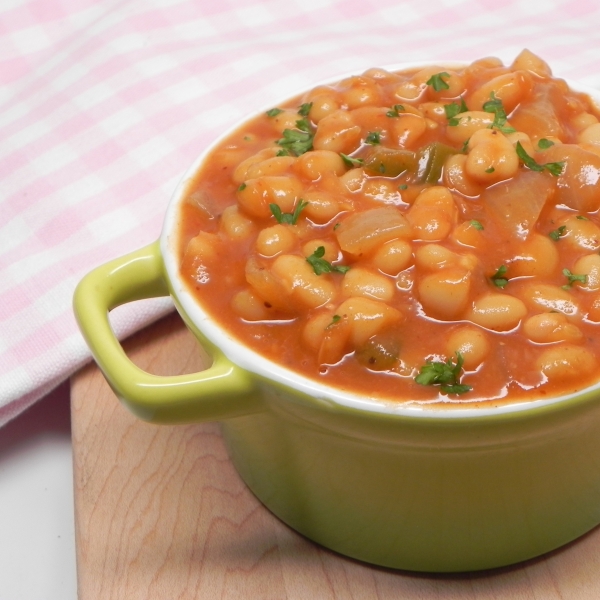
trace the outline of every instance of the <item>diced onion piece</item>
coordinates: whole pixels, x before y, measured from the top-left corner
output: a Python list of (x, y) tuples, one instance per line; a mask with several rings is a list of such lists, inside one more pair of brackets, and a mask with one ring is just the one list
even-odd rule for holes
[(556, 144), (538, 155), (543, 157), (543, 163), (550, 162), (564, 162), (564, 166), (561, 174), (557, 179), (556, 203), (565, 205), (582, 212), (592, 212), (600, 209), (600, 156), (573, 144)]
[(512, 69), (522, 69), (527, 70), (541, 77), (550, 77), (552, 74), (551, 70), (548, 64), (528, 49), (523, 49), (514, 60), (511, 66)]
[(407, 220), (397, 208), (390, 206), (386, 206), (352, 214), (343, 220), (335, 232), (340, 247), (343, 251), (356, 256), (366, 254), (374, 250), (382, 244), (391, 240), (400, 238), (407, 239), (411, 237), (411, 228)]
[(564, 94), (558, 87), (555, 82), (537, 82), (530, 101), (522, 103), (510, 116), (510, 123), (516, 130), (528, 133), (530, 137), (535, 139), (555, 137), (563, 140), (564, 134), (557, 108), (565, 105)]
[(519, 172), (517, 176), (507, 181), (499, 183), (484, 190), (481, 196), (481, 202), (489, 207), (499, 225), (512, 236), (521, 239), (525, 239), (534, 227), (546, 202), (550, 199), (555, 189), (555, 183), (551, 174), (524, 170)]

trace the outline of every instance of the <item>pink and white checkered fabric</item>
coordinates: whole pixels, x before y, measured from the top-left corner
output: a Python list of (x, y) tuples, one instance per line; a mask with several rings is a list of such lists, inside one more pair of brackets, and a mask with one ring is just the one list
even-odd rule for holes
[[(180, 175), (209, 141), (242, 116), (326, 77), (406, 60), (470, 59), (494, 54), (510, 60), (525, 46), (547, 59), (556, 74), (600, 87), (600, 6), (595, 0), (285, 0), (3, 0), (0, 15), (0, 426), (8, 421), (79, 368), (90, 357), (72, 316), (71, 299), (76, 282), (96, 265), (157, 239), (165, 207)], [(113, 323), (120, 338), (170, 310), (165, 300), (117, 310)]]

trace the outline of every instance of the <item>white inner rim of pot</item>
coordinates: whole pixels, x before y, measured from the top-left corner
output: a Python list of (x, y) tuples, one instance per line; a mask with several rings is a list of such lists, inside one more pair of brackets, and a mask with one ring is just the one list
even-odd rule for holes
[[(198, 328), (231, 362), (248, 371), (305, 393), (321, 401), (369, 412), (417, 417), (454, 418), (479, 417), (528, 411), (562, 402), (600, 389), (600, 381), (595, 384), (576, 393), (536, 400), (508, 401), (498, 397), (499, 406), (469, 408), (469, 402), (464, 400), (445, 403), (439, 401), (427, 403), (379, 399), (340, 390), (311, 379), (283, 367), (250, 349), (215, 322), (211, 316), (204, 311), (190, 292), (180, 275), (177, 257), (177, 233), (179, 229), (179, 205), (183, 198), (188, 184), (211, 151), (225, 138), (255, 116), (306, 91), (301, 89), (297, 94), (292, 94), (256, 112), (227, 130), (204, 151), (186, 173), (176, 189), (167, 210), (160, 241), (162, 255), (168, 276), (177, 299), (188, 316)], [(428, 61), (384, 66), (385, 70), (396, 71), (439, 65), (447, 68), (466, 66), (464, 61)], [(600, 91), (567, 80), (571, 89), (588, 94), (600, 106)], [(318, 82), (314, 86), (334, 83), (357, 73), (352, 73)], [(475, 399), (473, 404), (483, 402)]]

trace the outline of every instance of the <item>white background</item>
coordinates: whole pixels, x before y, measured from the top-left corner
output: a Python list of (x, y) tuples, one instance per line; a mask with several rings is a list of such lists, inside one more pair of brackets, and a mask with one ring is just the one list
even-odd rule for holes
[(74, 521), (72, 451), (70, 425), (69, 384), (66, 382), (49, 395), (0, 430), (0, 600), (73, 600), (77, 599)]

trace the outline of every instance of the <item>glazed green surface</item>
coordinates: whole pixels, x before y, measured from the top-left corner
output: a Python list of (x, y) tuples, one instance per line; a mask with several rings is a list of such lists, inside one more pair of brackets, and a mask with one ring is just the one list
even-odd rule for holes
[(600, 438), (597, 434), (600, 420), (600, 406), (594, 405), (570, 414), (548, 414), (533, 422), (511, 419), (495, 424), (420, 421), (396, 423), (394, 436), (382, 426), (381, 437), (372, 423), (368, 434), (357, 437), (353, 420), (329, 414), (326, 419), (297, 404), (291, 412), (275, 398), (264, 413), (230, 420), (222, 425), (233, 462), (249, 487), (278, 517), (308, 537), (339, 552), (378, 565), (418, 571), (467, 571), (498, 567), (531, 558), (567, 543), (595, 526), (600, 520)]
[(111, 329), (108, 319), (108, 312), (119, 305), (141, 299), (169, 295), (159, 245), (155, 243), (104, 265), (87, 275), (77, 287), (74, 298), (74, 309), (79, 326), (97, 362), (115, 393), (132, 412), (144, 420), (160, 423), (188, 422), (198, 420), (217, 420), (257, 410), (257, 398), (254, 392), (254, 384), (248, 373), (234, 365), (216, 348), (203, 340), (213, 362), (208, 370), (195, 374), (165, 377), (151, 375), (136, 367), (127, 357)]
[[(118, 397), (140, 418), (157, 423), (220, 420), (235, 467), (258, 498), (283, 521), (310, 538), (341, 553), (378, 565), (420, 571), (466, 571), (502, 566), (539, 555), (576, 538), (600, 522), (600, 405), (596, 393), (589, 392), (562, 402), (512, 412), (448, 418), (441, 412), (422, 417), (360, 410), (311, 396), (238, 367), (206, 338), (183, 310), (171, 286), (157, 243), (102, 266), (87, 276), (76, 289), (74, 307), (78, 322), (96, 360)], [(172, 294), (184, 320), (214, 361), (205, 372), (162, 378), (144, 372), (129, 361), (109, 326), (108, 312), (123, 303)]]

